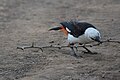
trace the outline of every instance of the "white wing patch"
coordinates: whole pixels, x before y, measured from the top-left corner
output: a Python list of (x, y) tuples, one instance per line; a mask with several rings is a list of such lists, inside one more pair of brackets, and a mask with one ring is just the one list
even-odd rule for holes
[(67, 28), (66, 26), (66, 30), (69, 32), (72, 32)]

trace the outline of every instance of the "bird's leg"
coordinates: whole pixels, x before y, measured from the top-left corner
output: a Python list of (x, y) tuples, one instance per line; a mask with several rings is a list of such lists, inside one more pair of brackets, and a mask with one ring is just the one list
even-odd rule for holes
[(72, 50), (73, 54), (72, 55), (76, 57), (78, 56), (76, 55), (73, 45), (75, 44), (71, 43), (73, 44), (69, 44), (69, 45)]
[(82, 47), (88, 51), (88, 52), (92, 53), (89, 49), (84, 46)]
[(86, 47), (84, 43), (82, 47), (88, 51), (88, 53), (93, 53), (87, 48)]
[(78, 45), (73, 46), (75, 47), (76, 51), (78, 51)]

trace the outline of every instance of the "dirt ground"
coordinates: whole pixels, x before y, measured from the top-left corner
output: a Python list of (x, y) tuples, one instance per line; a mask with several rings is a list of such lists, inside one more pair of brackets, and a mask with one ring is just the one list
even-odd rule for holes
[[(61, 21), (76, 19), (83, 21), (85, 21), (91, 23), (97, 27), (100, 31), (102, 35), (102, 40), (105, 40), (110, 38), (114, 40), (120, 40), (120, 0), (0, 0), (0, 80), (120, 80), (120, 44), (118, 43), (107, 43), (107, 42), (100, 45), (101, 46), (88, 47), (91, 51), (99, 53), (94, 55), (90, 54), (85, 54), (83, 53), (84, 49), (83, 48), (79, 48), (79, 50), (77, 54), (82, 56), (84, 57), (76, 58), (68, 54), (72, 51), (68, 48), (59, 49), (53, 48), (47, 48), (43, 49), (43, 53), (41, 50), (37, 49), (29, 49), (21, 50), (16, 48), (19, 46), (30, 46), (32, 42), (35, 42), (36, 47), (37, 46), (58, 45), (67, 45), (66, 36), (63, 36), (63, 33), (59, 32), (52, 31), (50, 32), (47, 30), (54, 26), (58, 26)], [(50, 43), (53, 42), (55, 43)]]

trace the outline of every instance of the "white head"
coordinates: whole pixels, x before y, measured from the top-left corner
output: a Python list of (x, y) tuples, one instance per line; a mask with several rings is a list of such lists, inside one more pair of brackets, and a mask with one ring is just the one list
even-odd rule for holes
[(91, 28), (86, 29), (85, 34), (89, 39), (94, 41), (101, 42), (100, 39), (101, 37), (99, 31), (96, 29), (91, 27)]

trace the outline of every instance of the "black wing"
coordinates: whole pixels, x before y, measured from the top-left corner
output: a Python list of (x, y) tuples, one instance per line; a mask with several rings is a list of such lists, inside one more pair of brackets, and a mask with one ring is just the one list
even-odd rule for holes
[(71, 21), (69, 22), (62, 22), (59, 24), (64, 25), (62, 26), (66, 28), (66, 27), (71, 31), (70, 34), (71, 34), (75, 37), (79, 37), (79, 36), (84, 34), (85, 30), (90, 27), (96, 28), (91, 24), (86, 22), (79, 22), (75, 21)]

